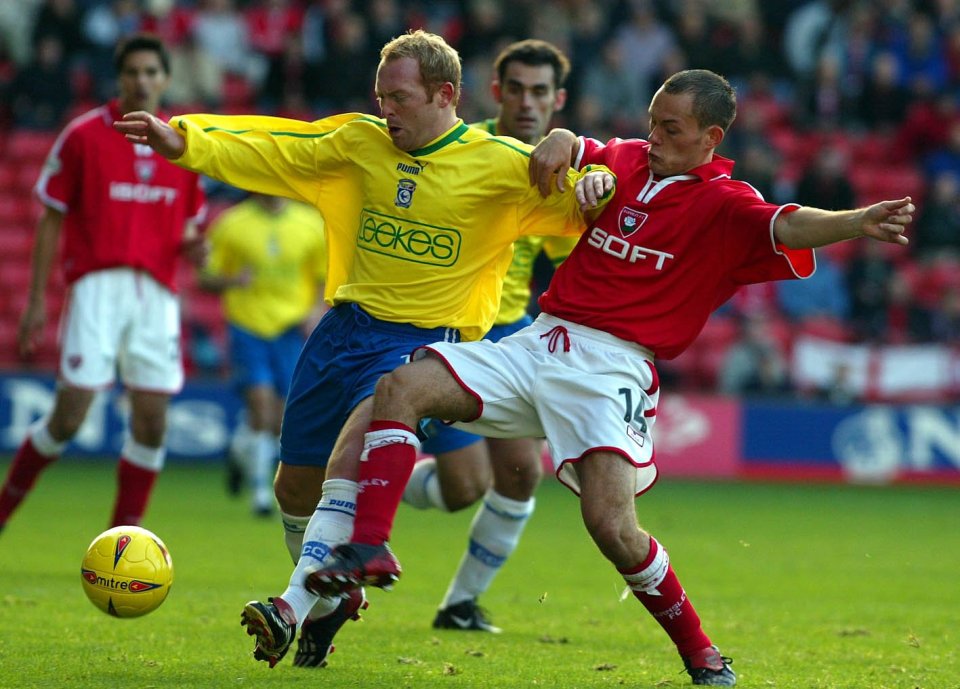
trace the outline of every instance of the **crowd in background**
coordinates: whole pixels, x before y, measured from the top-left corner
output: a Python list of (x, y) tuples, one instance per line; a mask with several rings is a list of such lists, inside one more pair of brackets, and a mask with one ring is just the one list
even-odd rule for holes
[(783, 361), (798, 326), (813, 322), (820, 331), (851, 342), (960, 344), (960, 0), (400, 0), (19, 0), (0, 4), (0, 161), (3, 135), (20, 128), (57, 131), (67, 119), (114, 95), (111, 55), (118, 38), (135, 31), (154, 31), (171, 47), (173, 80), (166, 100), (170, 112), (257, 112), (311, 120), (337, 111), (377, 112), (372, 83), (381, 45), (409, 28), (420, 27), (443, 35), (463, 56), (464, 78), (460, 115), (471, 123), (496, 112), (489, 91), (492, 59), (507, 42), (532, 36), (552, 41), (570, 55), (569, 101), (553, 123), (596, 138), (644, 136), (651, 92), (670, 74), (685, 68), (708, 68), (725, 75), (738, 90), (739, 117), (719, 152), (738, 161), (734, 175), (753, 184), (768, 200), (839, 209), (911, 194), (920, 208), (907, 251), (862, 241), (818, 253), (818, 271), (809, 281), (763, 285), (740, 292), (718, 316), (737, 331), (727, 357), (718, 366), (716, 383), (725, 391), (783, 391), (790, 386)]

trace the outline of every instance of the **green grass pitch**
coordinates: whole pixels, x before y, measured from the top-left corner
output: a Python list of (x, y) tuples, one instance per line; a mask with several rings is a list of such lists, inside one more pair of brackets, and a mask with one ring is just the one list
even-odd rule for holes
[[(245, 500), (225, 497), (220, 467), (172, 463), (161, 478), (145, 526), (159, 533), (171, 550), (176, 572), (175, 584), (164, 606), (142, 619), (118, 620), (102, 614), (84, 598), (78, 570), (85, 547), (106, 525), (113, 494), (113, 463), (68, 461), (50, 470), (0, 538), (0, 687), (112, 688), (244, 688), (503, 688), (684, 687), (690, 684), (668, 639), (633, 597), (622, 598), (623, 581), (595, 550), (580, 522), (577, 500), (552, 480), (538, 492), (538, 507), (519, 549), (483, 600), (503, 635), (432, 631), (429, 624), (462, 552), (472, 510), (454, 515), (401, 509), (392, 543), (406, 570), (394, 592), (372, 591), (365, 619), (343, 628), (328, 669), (300, 670), (285, 659), (275, 670), (251, 660), (252, 642), (238, 622), (245, 601), (281, 593), (291, 570), (278, 521), (252, 518)], [(677, 482), (664, 480), (636, 503), (641, 522), (662, 541), (713, 639), (735, 662), (742, 687), (824, 689), (958, 689), (960, 675), (960, 490), (946, 488)]]

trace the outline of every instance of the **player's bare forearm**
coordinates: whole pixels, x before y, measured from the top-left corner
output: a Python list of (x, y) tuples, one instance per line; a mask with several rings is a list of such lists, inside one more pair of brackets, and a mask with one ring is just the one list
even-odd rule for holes
[(173, 160), (181, 157), (186, 149), (185, 138), (160, 118), (145, 111), (134, 111), (124, 115), (122, 120), (114, 122), (114, 128), (125, 135), (126, 139), (132, 143), (148, 145), (165, 158)]
[(26, 356), (35, 352), (38, 338), (46, 322), (46, 306), (45, 302), (46, 290), (59, 242), (63, 221), (63, 214), (55, 209), (46, 206), (38, 222), (35, 243), (31, 259), (32, 270), (27, 303), (18, 325), (18, 346), (21, 355)]
[(529, 165), (530, 184), (538, 187), (542, 196), (547, 197), (552, 191), (551, 180), (555, 179), (557, 189), (562, 192), (565, 188), (566, 173), (575, 160), (579, 148), (577, 135), (570, 131), (565, 129), (553, 129), (544, 139), (539, 142), (531, 153)]
[(829, 211), (808, 207), (802, 207), (793, 212), (779, 214), (774, 227), (774, 235), (777, 241), (790, 248), (799, 249), (819, 247), (853, 238), (866, 237), (885, 242), (906, 245), (910, 241), (904, 234), (907, 226), (911, 222), (916, 209), (909, 196), (896, 200), (883, 201), (861, 209), (840, 211)]

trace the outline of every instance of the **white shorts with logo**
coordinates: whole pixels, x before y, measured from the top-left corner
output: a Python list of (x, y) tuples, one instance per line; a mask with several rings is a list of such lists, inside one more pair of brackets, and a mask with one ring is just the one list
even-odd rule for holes
[(180, 311), (178, 297), (147, 273), (129, 268), (114, 268), (87, 274), (72, 284), (60, 328), (60, 378), (70, 386), (97, 389), (113, 385), (118, 369), (121, 380), (128, 388), (174, 394), (183, 387), (184, 376), (180, 347)]
[(456, 427), (484, 436), (505, 438), (546, 437), (558, 479), (579, 495), (579, 483), (573, 464), (594, 450), (618, 453), (637, 467), (635, 493), (639, 495), (653, 485), (657, 477), (651, 431), (656, 419), (660, 383), (649, 350), (603, 332), (542, 313), (532, 325), (497, 342), (435, 343), (415, 352), (414, 359), (423, 357), (428, 349), (440, 357), (465, 389), (481, 402), (481, 414), (475, 421), (454, 423)]

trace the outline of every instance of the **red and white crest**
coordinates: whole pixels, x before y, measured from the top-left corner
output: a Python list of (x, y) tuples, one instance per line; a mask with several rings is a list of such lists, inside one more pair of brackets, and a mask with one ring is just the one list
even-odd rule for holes
[(648, 214), (625, 206), (621, 211), (618, 220), (618, 224), (620, 232), (623, 237), (628, 237), (638, 230), (644, 224), (648, 217)]
[(151, 181), (154, 176), (156, 168), (156, 164), (154, 160), (138, 159), (134, 161), (135, 172), (137, 177), (140, 182), (145, 183)]

